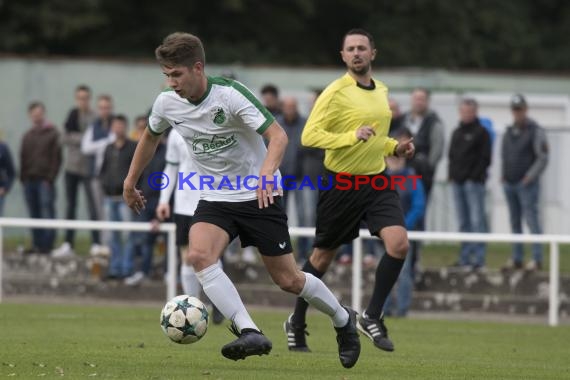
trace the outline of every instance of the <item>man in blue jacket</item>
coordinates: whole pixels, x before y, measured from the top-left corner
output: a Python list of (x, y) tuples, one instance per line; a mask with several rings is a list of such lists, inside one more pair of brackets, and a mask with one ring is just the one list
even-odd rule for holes
[[(408, 165), (406, 158), (393, 156), (388, 156), (386, 160), (387, 167), (386, 174), (392, 176), (404, 176), (406, 180), (403, 186), (395, 186), (396, 190), (400, 198), (401, 205), (405, 216), (405, 223), (407, 231), (417, 230), (419, 223), (425, 214), (426, 204), (426, 198), (423, 183), (421, 179), (412, 179), (416, 174), (415, 170)], [(411, 304), (415, 270), (415, 265), (418, 259), (418, 242), (414, 241), (410, 241), (410, 247), (396, 286), (392, 293), (387, 299), (384, 306), (384, 311), (386, 315), (406, 316)], [(411, 132), (406, 128), (401, 128), (396, 133), (395, 138), (399, 141), (405, 141), (412, 137)], [(396, 302), (394, 302), (394, 294), (395, 292)]]

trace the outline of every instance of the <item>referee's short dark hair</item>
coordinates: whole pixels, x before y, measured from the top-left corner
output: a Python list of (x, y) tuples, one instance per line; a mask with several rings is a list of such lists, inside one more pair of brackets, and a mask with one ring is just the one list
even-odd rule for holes
[(353, 28), (346, 33), (343, 38), (341, 46), (341, 51), (344, 47), (344, 44), (347, 36), (352, 35), (362, 35), (367, 37), (369, 41), (371, 48), (371, 49), (375, 49), (375, 44), (373, 36), (367, 31), (361, 28)]

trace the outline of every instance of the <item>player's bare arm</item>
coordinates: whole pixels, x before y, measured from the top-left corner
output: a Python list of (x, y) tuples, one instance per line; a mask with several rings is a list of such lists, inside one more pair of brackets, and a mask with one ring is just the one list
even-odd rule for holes
[(136, 189), (135, 187), (144, 169), (148, 164), (152, 158), (160, 141), (161, 137), (151, 134), (146, 128), (138, 144), (126, 178), (123, 185), (123, 197), (128, 206), (138, 214), (145, 206), (146, 201), (141, 191)]
[[(259, 175), (260, 179), (257, 194), (259, 208), (265, 208), (274, 203), (273, 192), (273, 185), (270, 181), (272, 181), (275, 171), (279, 168), (288, 142), (288, 138), (285, 132), (277, 122), (273, 122), (263, 134), (263, 137), (267, 139), (269, 142), (267, 149), (267, 154), (264, 161)], [(262, 179), (264, 176), (269, 180), (262, 186)], [(277, 188), (280, 195), (282, 193), (282, 189)]]

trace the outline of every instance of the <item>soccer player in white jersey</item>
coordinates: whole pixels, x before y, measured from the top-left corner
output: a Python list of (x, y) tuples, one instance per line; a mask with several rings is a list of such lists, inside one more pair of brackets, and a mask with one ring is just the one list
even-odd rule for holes
[[(249, 90), (237, 81), (205, 75), (205, 53), (199, 37), (185, 33), (175, 33), (166, 37), (154, 53), (172, 90), (163, 92), (155, 100), (147, 128), (138, 144), (128, 175), (124, 182), (124, 199), (129, 206), (138, 213), (145, 205), (144, 195), (134, 187), (143, 170), (153, 155), (161, 134), (171, 126), (186, 140), (190, 155), (201, 176), (213, 178), (212, 188), (202, 189), (189, 234), (188, 262), (192, 264), (207, 296), (232, 323), (232, 331), (238, 338), (222, 347), (222, 355), (233, 360), (243, 359), (248, 356), (268, 354), (273, 346), (249, 315), (234, 285), (217, 263), (229, 242), (239, 235), (243, 246), (256, 246), (260, 252), (264, 263), (274, 282), (284, 290), (302, 297), (312, 306), (330, 316), (336, 330), (339, 356), (342, 365), (347, 368), (354, 366), (360, 354), (360, 343), (356, 327), (356, 312), (349, 308), (341, 306), (330, 290), (319, 279), (298, 269), (292, 253), (286, 215), (280, 203), (274, 176), (281, 176), (278, 170), (287, 142), (287, 136), (280, 126)], [(246, 186), (241, 183), (248, 175), (259, 178), (256, 184)], [(266, 149), (262, 136), (269, 141)]]
[[(189, 242), (189, 231), (194, 213), (200, 197), (200, 191), (188, 187), (175, 192), (174, 203), (174, 213), (173, 218), (176, 225), (176, 244), (179, 248), (181, 256), (180, 275), (181, 282), (184, 293), (191, 296), (199, 297), (202, 289), (193, 267), (187, 261), (187, 253)], [(186, 176), (197, 170), (193, 165), (187, 149), (185, 140), (175, 131), (168, 135), (166, 154), (166, 164), (164, 172), (168, 179), (167, 186), (161, 189), (159, 202), (156, 211), (156, 216), (161, 222), (169, 218), (171, 214), (170, 201), (172, 194), (177, 187), (179, 172)], [(218, 308), (213, 304), (212, 321), (216, 324), (221, 324), (224, 318)], [(197, 186), (196, 179), (192, 185)]]

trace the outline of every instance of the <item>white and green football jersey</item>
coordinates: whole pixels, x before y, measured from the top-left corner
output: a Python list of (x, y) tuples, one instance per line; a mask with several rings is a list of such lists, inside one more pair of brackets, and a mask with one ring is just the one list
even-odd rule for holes
[[(257, 180), (253, 176), (258, 177), (267, 151), (261, 135), (273, 122), (274, 118), (252, 93), (241, 82), (219, 77), (208, 77), (207, 91), (198, 101), (192, 102), (179, 96), (173, 91), (164, 91), (155, 100), (149, 120), (149, 131), (154, 134), (161, 134), (171, 126), (184, 138), (189, 153), (199, 173), (191, 179), (193, 184), (198, 183), (202, 199), (210, 201), (221, 201), (238, 202), (256, 199), (256, 193), (253, 187), (257, 186)], [(276, 170), (275, 175), (280, 182), (280, 173)]]

